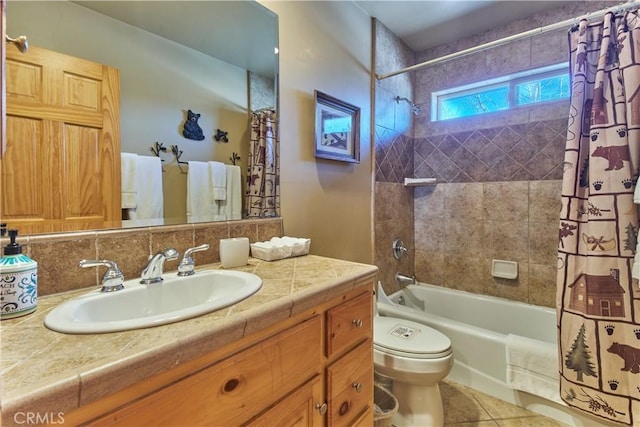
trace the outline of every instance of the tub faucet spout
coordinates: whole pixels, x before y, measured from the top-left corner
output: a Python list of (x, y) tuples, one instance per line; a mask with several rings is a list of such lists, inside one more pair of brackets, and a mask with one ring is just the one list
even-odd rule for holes
[(416, 284), (416, 280), (415, 276), (408, 276), (404, 274), (400, 273), (396, 273), (395, 278), (396, 282), (401, 285), (414, 285)]

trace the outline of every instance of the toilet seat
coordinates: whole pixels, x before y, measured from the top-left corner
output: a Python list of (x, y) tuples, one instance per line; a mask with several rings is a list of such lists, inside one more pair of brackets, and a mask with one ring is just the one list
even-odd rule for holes
[(452, 353), (451, 342), (448, 337), (436, 330), (428, 326), (409, 320), (383, 316), (376, 316), (374, 319), (374, 349), (388, 354), (416, 359), (436, 359), (448, 356)]

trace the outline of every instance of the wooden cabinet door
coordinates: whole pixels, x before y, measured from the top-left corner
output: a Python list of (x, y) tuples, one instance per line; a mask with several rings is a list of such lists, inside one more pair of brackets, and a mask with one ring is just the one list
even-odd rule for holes
[[(136, 427), (143, 426), (219, 426), (230, 427), (244, 425), (266, 409), (280, 401), (301, 385), (320, 375), (321, 367), (321, 321), (319, 315), (254, 345), (211, 366), (164, 388), (108, 415), (86, 424), (93, 426), (115, 425)], [(305, 408), (292, 408), (292, 412), (303, 413)]]
[(276, 426), (281, 427), (319, 427), (323, 425), (323, 417), (316, 408), (316, 404), (322, 404), (322, 388), (321, 377), (317, 376), (261, 415), (255, 420), (249, 423), (247, 427), (272, 427)]
[[(5, 130), (6, 126), (5, 103), (6, 95), (5, 84), (6, 80), (5, 75), (5, 48), (6, 44), (2, 43), (0, 46), (0, 158), (1, 160), (6, 149), (6, 134)], [(6, 36), (6, 4), (5, 0), (0, 0), (1, 19), (0, 20), (0, 33), (2, 37), (3, 41)], [(0, 207), (0, 220), (2, 217), (1, 213), (2, 211)]]
[(120, 92), (119, 69), (32, 46), (23, 55), (14, 46), (6, 46), (6, 150), (0, 161), (2, 199), (0, 205), (0, 217), (12, 228), (19, 228), (22, 233), (53, 232), (119, 226), (121, 217), (120, 186)]

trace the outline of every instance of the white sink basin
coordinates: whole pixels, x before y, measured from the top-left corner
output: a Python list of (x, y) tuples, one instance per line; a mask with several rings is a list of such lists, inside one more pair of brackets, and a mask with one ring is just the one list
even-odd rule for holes
[(229, 306), (245, 299), (259, 290), (262, 284), (260, 277), (250, 273), (226, 270), (197, 271), (193, 276), (179, 277), (176, 272), (163, 274), (164, 282), (147, 285), (140, 284), (138, 279), (125, 281), (123, 290), (107, 293), (103, 293), (97, 290), (65, 302), (54, 308), (46, 317), (44, 322), (46, 327), (59, 332), (78, 334), (111, 332), (150, 327), (176, 322), (214, 311)]

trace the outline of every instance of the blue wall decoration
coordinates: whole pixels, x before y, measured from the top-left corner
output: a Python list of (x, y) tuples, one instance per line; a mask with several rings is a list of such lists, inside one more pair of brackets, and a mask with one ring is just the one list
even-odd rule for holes
[(190, 109), (187, 112), (187, 119), (184, 124), (183, 136), (186, 138), (199, 141), (205, 139), (204, 133), (198, 124), (198, 120), (202, 114), (192, 112)]

